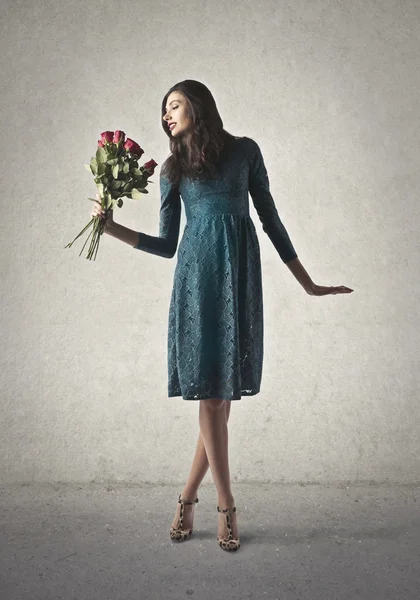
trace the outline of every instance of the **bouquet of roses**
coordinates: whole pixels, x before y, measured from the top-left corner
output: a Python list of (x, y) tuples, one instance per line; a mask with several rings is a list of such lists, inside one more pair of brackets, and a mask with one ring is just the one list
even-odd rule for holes
[[(87, 224), (71, 243), (64, 247), (70, 247), (86, 231), (92, 226), (92, 229), (79, 255), (80, 256), (91, 235), (92, 237), (91, 243), (86, 258), (95, 260), (99, 245), (100, 237), (104, 231), (106, 218), (116, 205), (122, 208), (124, 196), (135, 199), (141, 198), (141, 194), (148, 194), (147, 186), (149, 182), (148, 177), (153, 175), (157, 163), (152, 159), (139, 167), (138, 161), (144, 151), (136, 142), (129, 138), (125, 139), (125, 132), (118, 130), (114, 132), (106, 131), (102, 133), (95, 156), (91, 158), (90, 164), (83, 165), (94, 175), (94, 180), (101, 198), (101, 206), (106, 211), (104, 220), (97, 215)], [(88, 200), (95, 201), (94, 197)]]

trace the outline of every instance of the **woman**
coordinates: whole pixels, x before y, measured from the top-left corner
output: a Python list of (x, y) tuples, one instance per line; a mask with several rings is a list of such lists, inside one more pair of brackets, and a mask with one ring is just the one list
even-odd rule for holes
[[(134, 231), (114, 222), (112, 212), (106, 218), (105, 232), (137, 249), (168, 258), (174, 257), (178, 244), (182, 198), (186, 212), (187, 222), (179, 245), (169, 312), (168, 333), (168, 396), (181, 396), (186, 400), (199, 400), (199, 419), (200, 433), (188, 480), (178, 499), (177, 511), (170, 530), (171, 540), (178, 541), (189, 539), (193, 530), (193, 518), (198, 488), (210, 466), (218, 494), (218, 543), (223, 550), (236, 551), (240, 546), (234, 499), (231, 489), (228, 458), (228, 420), (232, 401), (259, 393), (263, 360), (263, 307), (260, 250), (255, 227), (249, 213), (249, 192), (263, 226), (283, 261), (310, 295), (320, 295), (352, 292), (348, 287), (323, 287), (314, 284), (298, 259), (287, 232), (280, 219), (270, 192), (268, 176), (259, 146), (252, 138), (233, 136), (225, 130), (212, 95), (206, 86), (194, 80), (185, 80), (173, 86), (164, 97), (161, 108), (162, 126), (170, 141), (171, 154), (162, 166), (160, 177), (161, 199), (159, 237)], [(91, 215), (105, 217), (98, 194)]]

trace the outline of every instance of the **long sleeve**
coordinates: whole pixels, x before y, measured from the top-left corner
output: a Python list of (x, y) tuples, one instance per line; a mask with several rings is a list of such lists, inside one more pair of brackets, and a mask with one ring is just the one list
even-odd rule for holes
[(152, 236), (139, 231), (139, 239), (137, 244), (134, 248), (167, 258), (172, 258), (175, 254), (177, 248), (179, 236), (181, 211), (181, 200), (179, 190), (172, 188), (167, 177), (161, 174), (160, 177), (160, 189), (161, 201), (159, 231), (159, 236)]
[(283, 262), (287, 263), (298, 256), (294, 248), (287, 232), (279, 216), (272, 196), (270, 192), (268, 176), (264, 161), (259, 145), (253, 140), (249, 138), (252, 143), (250, 154), (249, 191), (251, 195), (253, 203), (256, 209), (264, 231), (271, 240)]

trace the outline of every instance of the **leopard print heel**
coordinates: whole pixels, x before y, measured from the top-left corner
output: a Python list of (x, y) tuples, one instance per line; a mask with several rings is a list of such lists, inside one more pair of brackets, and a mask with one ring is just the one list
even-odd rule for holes
[(231, 513), (236, 512), (236, 507), (224, 509), (220, 509), (217, 505), (217, 511), (225, 515), (228, 532), (228, 538), (221, 538), (217, 537), (218, 545), (223, 549), (230, 552), (237, 551), (240, 547), (240, 538), (233, 538), (231, 523), (230, 517)]
[(188, 501), (181, 498), (181, 494), (179, 494), (178, 501), (181, 505), (180, 512), (180, 516), (177, 525), (177, 529), (171, 526), (170, 531), (170, 537), (172, 541), (181, 542), (186, 540), (190, 538), (193, 532), (193, 529), (183, 529), (184, 506), (194, 504), (198, 502), (198, 497), (192, 501)]

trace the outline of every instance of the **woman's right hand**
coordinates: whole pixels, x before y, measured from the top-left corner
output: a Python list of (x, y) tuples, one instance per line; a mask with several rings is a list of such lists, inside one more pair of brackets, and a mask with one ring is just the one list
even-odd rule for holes
[(101, 203), (102, 198), (98, 192), (96, 195), (97, 200), (94, 201), (94, 205), (91, 213), (91, 217), (100, 217), (105, 223), (105, 231), (111, 227), (114, 222), (113, 217), (113, 210), (109, 210), (106, 219), (106, 211), (102, 208)]

